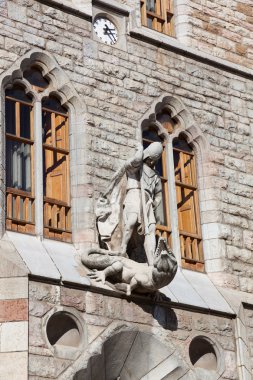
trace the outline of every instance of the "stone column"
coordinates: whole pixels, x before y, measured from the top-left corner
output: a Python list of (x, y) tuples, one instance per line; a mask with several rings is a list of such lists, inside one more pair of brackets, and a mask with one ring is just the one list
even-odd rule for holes
[(176, 191), (175, 187), (174, 172), (174, 168), (173, 151), (171, 138), (165, 146), (167, 160), (166, 161), (166, 169), (168, 180), (168, 197), (169, 201), (170, 217), (172, 233), (172, 249), (175, 256), (179, 265), (181, 266), (181, 261), (180, 242), (178, 232), (178, 225), (177, 206)]
[(34, 172), (35, 195), (35, 232), (37, 236), (43, 236), (43, 162), (42, 139), (42, 109), (40, 101), (35, 101), (34, 106), (34, 139), (35, 143), (34, 146), (34, 167), (35, 173)]

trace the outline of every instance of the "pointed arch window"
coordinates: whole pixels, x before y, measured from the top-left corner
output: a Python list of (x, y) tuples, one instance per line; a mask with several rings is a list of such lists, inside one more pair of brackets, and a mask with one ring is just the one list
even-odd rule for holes
[(25, 88), (19, 85), (5, 91), (5, 117), (6, 139), (6, 228), (15, 231), (40, 235), (58, 240), (71, 241), (70, 189), (69, 178), (69, 135), (68, 110), (62, 106), (58, 98), (49, 96), (43, 97), (43, 91), (48, 88), (49, 83), (38, 68), (30, 68), (24, 72), (24, 77), (30, 84), (29, 93), (34, 94), (34, 98), (27, 95)]
[[(162, 142), (164, 148), (162, 157), (156, 167), (161, 176), (163, 187), (163, 198), (158, 212), (157, 235), (162, 236), (167, 238), (169, 245), (173, 247), (173, 243), (178, 242), (180, 249), (182, 267), (189, 269), (200, 271), (204, 271), (204, 265), (199, 206), (196, 164), (196, 159), (194, 150), (187, 142), (184, 136), (181, 135), (173, 139), (173, 132), (177, 127), (167, 111), (156, 114), (156, 119), (162, 126), (165, 133), (159, 135), (157, 126), (151, 125), (143, 129), (143, 143), (144, 147), (148, 146), (151, 142), (156, 141)], [(171, 135), (171, 139), (166, 138), (166, 131), (167, 135)]]

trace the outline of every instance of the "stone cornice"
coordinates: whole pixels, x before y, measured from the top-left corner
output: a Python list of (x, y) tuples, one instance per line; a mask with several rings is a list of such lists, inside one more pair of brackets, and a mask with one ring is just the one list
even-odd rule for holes
[(38, 2), (61, 10), (67, 13), (76, 15), (78, 17), (91, 21), (92, 19), (92, 9), (91, 2), (85, 6), (84, 5), (81, 9), (73, 4), (71, 4), (71, 2), (67, 0), (35, 0)]
[(241, 76), (246, 78), (253, 79), (253, 70), (245, 67), (241, 65), (236, 64), (223, 59), (212, 56), (211, 54), (205, 53), (193, 48), (191, 48), (181, 43), (175, 38), (171, 37), (144, 27), (139, 27), (131, 30), (130, 33), (131, 37), (136, 38), (143, 41), (146, 41), (164, 49), (172, 51), (176, 53), (193, 59), (204, 63), (209, 65)]
[[(181, 43), (175, 38), (168, 36), (145, 27), (136, 27), (130, 29), (130, 36), (137, 39), (148, 42), (164, 49), (169, 50), (181, 55), (191, 58), (195, 60), (226, 71), (253, 80), (253, 70), (238, 64), (213, 56), (210, 54), (202, 52), (197, 49), (189, 47)], [(110, 5), (106, 0), (95, 0), (92, 2), (88, 0), (81, 8), (67, 0), (36, 0), (39, 2), (62, 10), (68, 13), (70, 13), (87, 20), (92, 21), (92, 5), (100, 6), (127, 16), (130, 15), (133, 25), (135, 24), (133, 19), (134, 15), (130, 8), (113, 0), (110, 1)]]

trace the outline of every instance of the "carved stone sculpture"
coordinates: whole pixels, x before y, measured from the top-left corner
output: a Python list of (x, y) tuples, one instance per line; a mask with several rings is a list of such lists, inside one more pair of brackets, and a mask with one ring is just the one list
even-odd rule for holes
[[(133, 290), (140, 292), (153, 292), (166, 285), (174, 278), (177, 268), (177, 262), (165, 239), (159, 238), (158, 243), (155, 233), (155, 226), (157, 221), (156, 210), (162, 198), (162, 186), (159, 174), (155, 169), (156, 162), (160, 159), (163, 150), (161, 142), (154, 142), (145, 149), (140, 145), (134, 157), (130, 159), (116, 172), (108, 189), (98, 200), (96, 210), (99, 247), (83, 253), (82, 261), (85, 266), (93, 270), (89, 275), (92, 279), (104, 283), (107, 278), (114, 283), (113, 287), (125, 292), (130, 295)], [(130, 244), (136, 235), (139, 246), (145, 253), (144, 259), (134, 260)]]
[(108, 277), (109, 279), (115, 283), (110, 285), (114, 288), (124, 292), (129, 296), (133, 290), (139, 293), (152, 293), (169, 284), (175, 276), (177, 268), (177, 262), (172, 252), (168, 247), (165, 239), (161, 238), (160, 237), (156, 252), (153, 265), (149, 266), (143, 263), (138, 263), (125, 257), (120, 256), (115, 252), (113, 253), (99, 248), (91, 249), (82, 256), (82, 260), (83, 264), (94, 271), (89, 273), (89, 276), (96, 281), (101, 281), (103, 285)]

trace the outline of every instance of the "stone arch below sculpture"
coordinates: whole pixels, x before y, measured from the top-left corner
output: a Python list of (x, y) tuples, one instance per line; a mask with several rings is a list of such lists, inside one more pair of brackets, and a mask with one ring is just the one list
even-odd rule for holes
[(151, 334), (138, 331), (121, 331), (108, 338), (103, 344), (100, 354), (94, 355), (89, 359), (87, 367), (76, 372), (73, 380), (113, 380), (117, 379), (124, 380), (165, 379), (169, 378), (178, 379), (189, 372), (189, 368), (185, 362), (177, 355), (172, 347), (164, 344)]

